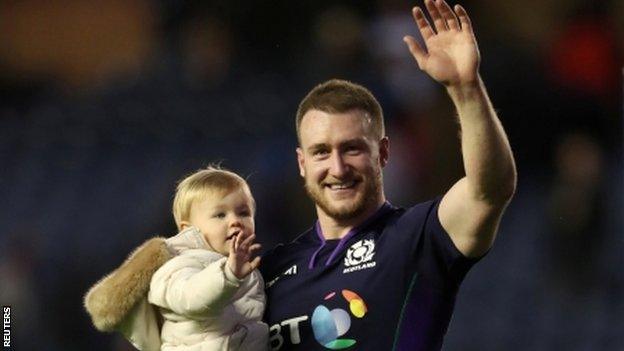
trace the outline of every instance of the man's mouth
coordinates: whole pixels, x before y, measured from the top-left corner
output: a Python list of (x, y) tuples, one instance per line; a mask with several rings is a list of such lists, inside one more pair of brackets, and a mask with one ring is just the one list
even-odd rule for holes
[(355, 180), (351, 180), (351, 181), (336, 183), (325, 184), (325, 187), (329, 188), (331, 190), (346, 190), (354, 188), (359, 182)]

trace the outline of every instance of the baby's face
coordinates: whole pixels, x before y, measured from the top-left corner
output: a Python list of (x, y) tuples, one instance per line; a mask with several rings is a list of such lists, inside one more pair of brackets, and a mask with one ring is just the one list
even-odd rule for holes
[(237, 189), (224, 195), (213, 194), (194, 202), (191, 207), (190, 220), (190, 224), (198, 229), (204, 236), (206, 240), (213, 250), (227, 256), (229, 252), (229, 246), (233, 238), (240, 232), (253, 233), (255, 229), (255, 225), (253, 215), (253, 201), (250, 194), (246, 191), (242, 189)]

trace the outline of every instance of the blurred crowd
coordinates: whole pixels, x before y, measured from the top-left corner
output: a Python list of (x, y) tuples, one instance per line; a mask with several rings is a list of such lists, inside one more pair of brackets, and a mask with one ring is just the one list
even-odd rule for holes
[[(287, 1), (68, 0), (64, 1), (21, 0), (0, 2), (0, 224), (0, 302), (11, 306), (14, 349), (47, 350), (131, 350), (121, 337), (96, 332), (82, 306), (82, 296), (90, 285), (121, 262), (133, 248), (150, 236), (175, 234), (170, 208), (175, 184), (184, 175), (214, 162), (247, 176), (258, 204), (257, 233), (265, 249), (294, 237), (314, 223), (313, 205), (306, 197), (296, 170), (294, 116), (299, 101), (312, 86), (334, 77), (352, 80), (370, 88), (383, 105), (392, 154), (384, 175), (387, 195), (393, 204), (405, 206), (442, 194), (462, 173), (456, 116), (443, 88), (419, 71), (401, 40), (404, 34), (418, 35), (409, 10), (417, 3), (397, 0)], [(463, 3), (472, 18), (482, 56), (481, 73), (512, 144), (519, 170), (518, 192), (503, 221), (499, 237), (491, 252), (469, 273), (461, 291), (444, 350), (624, 350), (624, 170), (622, 161), (624, 34), (624, 2), (617, 0), (468, 0)]]

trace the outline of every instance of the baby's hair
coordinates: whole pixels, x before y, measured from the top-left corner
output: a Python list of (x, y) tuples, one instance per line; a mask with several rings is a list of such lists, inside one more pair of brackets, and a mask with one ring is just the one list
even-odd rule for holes
[(220, 167), (220, 165), (209, 165), (208, 167), (199, 170), (184, 178), (178, 183), (173, 203), (173, 214), (178, 230), (181, 230), (181, 222), (190, 220), (190, 215), (192, 204), (196, 201), (210, 195), (224, 196), (235, 190), (241, 189), (247, 192), (252, 201), (252, 211), (255, 212), (255, 203), (248, 185), (245, 179), (235, 173)]

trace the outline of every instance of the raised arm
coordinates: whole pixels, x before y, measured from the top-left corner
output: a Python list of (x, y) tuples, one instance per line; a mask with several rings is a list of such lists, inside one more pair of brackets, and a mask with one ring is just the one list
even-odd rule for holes
[(480, 56), (470, 20), (464, 8), (456, 4), (453, 10), (444, 0), (425, 0), (425, 5), (433, 23), (431, 27), (421, 8), (415, 7), (412, 13), (425, 43), (424, 49), (413, 37), (406, 36), (404, 40), (420, 68), (434, 79), (444, 85), (458, 112), (461, 129), (461, 142), (465, 176), (453, 185), (444, 196), (439, 207), (438, 215), (442, 225), (449, 234), (456, 247), (466, 256), (475, 257), (484, 254), (491, 246), (495, 238), (502, 213), (515, 192), (516, 182), (516, 172), (514, 159), (504, 130), (493, 108), (479, 73)]

